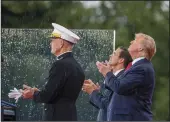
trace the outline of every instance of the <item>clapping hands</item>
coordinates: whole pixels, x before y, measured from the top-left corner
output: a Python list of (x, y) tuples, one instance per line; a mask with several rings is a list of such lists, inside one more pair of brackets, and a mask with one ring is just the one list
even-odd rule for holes
[(97, 60), (96, 65), (100, 73), (105, 77), (107, 73), (111, 71), (111, 68), (108, 62), (106, 60), (104, 64), (104, 62), (100, 62), (98, 61)]
[(33, 88), (29, 86), (24, 84), (23, 87), (24, 90), (22, 91), (22, 95), (24, 99), (32, 99), (33, 97), (33, 95), (35, 91), (39, 91), (40, 90), (34, 87), (35, 88)]
[(82, 90), (87, 93), (90, 94), (95, 90), (99, 90), (100, 88), (99, 84), (98, 83), (94, 84), (94, 82), (92, 80), (88, 79), (89, 80), (85, 80), (83, 85)]

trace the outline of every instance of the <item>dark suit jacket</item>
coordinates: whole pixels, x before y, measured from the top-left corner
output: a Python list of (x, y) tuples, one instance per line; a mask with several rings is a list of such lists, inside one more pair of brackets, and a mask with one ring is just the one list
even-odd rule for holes
[(44, 88), (40, 91), (35, 92), (33, 98), (34, 102), (45, 103), (45, 111), (44, 120), (47, 121), (76, 121), (77, 119), (77, 115), (75, 103), (78, 97), (82, 87), (85, 77), (84, 73), (82, 69), (75, 59), (74, 60), (73, 55), (70, 51), (58, 57), (60, 59), (53, 63), (52, 67), (49, 72), (49, 75), (47, 83), (46, 83)]
[[(103, 82), (100, 86), (100, 90), (94, 90), (90, 95), (90, 103), (95, 107), (99, 109), (99, 112), (97, 117), (97, 121), (107, 121), (107, 107), (109, 103), (110, 99), (111, 95), (112, 97), (113, 91), (110, 90), (106, 88), (104, 83)], [(118, 77), (125, 71), (123, 70), (119, 72), (116, 77)]]
[(118, 78), (114, 76), (111, 72), (107, 73), (105, 78), (106, 84), (114, 93), (110, 102), (110, 104), (107, 111), (108, 112), (107, 119), (109, 121), (119, 120), (122, 121), (133, 121), (131, 120), (138, 121), (145, 121), (152, 120), (152, 114), (151, 109), (152, 99), (155, 83), (155, 75), (153, 67), (151, 63), (151, 62), (146, 59), (142, 59), (135, 63), (130, 69), (126, 71)]

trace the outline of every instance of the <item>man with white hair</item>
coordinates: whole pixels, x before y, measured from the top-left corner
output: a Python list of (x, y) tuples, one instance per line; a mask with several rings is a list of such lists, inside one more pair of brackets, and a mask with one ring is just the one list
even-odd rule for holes
[(102, 73), (105, 78), (105, 85), (115, 92), (114, 93), (124, 96), (123, 99), (114, 99), (112, 104), (113, 105), (108, 108), (107, 112), (108, 116), (107, 117), (107, 121), (151, 121), (152, 119), (151, 104), (152, 106), (152, 99), (155, 83), (155, 74), (153, 66), (151, 62), (152, 57), (153, 57), (156, 52), (156, 47), (155, 42), (153, 38), (147, 35), (142, 33), (139, 33), (135, 35), (135, 39), (131, 42), (131, 44), (128, 49), (130, 54), (131, 54), (133, 60), (132, 65), (129, 69), (122, 74), (120, 78), (117, 78), (110, 70), (108, 65), (104, 65), (100, 62), (97, 66), (98, 68), (100, 73)]
[(24, 85), (23, 86), (25, 90), (23, 92), (23, 98), (26, 99), (33, 99), (35, 102), (40, 103), (45, 103), (45, 111), (44, 120), (47, 121), (77, 121), (77, 115), (76, 106), (75, 104), (81, 90), (84, 80), (85, 77), (84, 72), (81, 67), (74, 58), (73, 56), (72, 49), (73, 45), (77, 43), (77, 42), (80, 38), (75, 34), (69, 30), (62, 26), (54, 23), (52, 23), (54, 30), (51, 35), (51, 53), (55, 55), (56, 56), (56, 60), (52, 65), (52, 67), (49, 72), (49, 76), (45, 85), (41, 90)]

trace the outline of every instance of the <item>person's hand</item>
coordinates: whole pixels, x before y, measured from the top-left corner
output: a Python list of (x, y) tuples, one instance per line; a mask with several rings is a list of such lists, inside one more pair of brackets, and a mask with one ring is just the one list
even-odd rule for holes
[(92, 80), (88, 79), (89, 80), (85, 80), (82, 88), (83, 91), (89, 94), (90, 94), (95, 90), (100, 88), (95, 84), (94, 84)]
[[(29, 86), (24, 84), (23, 87), (23, 89), (30, 89), (32, 88)], [(40, 91), (38, 88), (34, 87), (33, 86), (32, 90), (36, 91)]]
[(96, 64), (97, 67), (100, 73), (105, 77), (107, 73), (111, 71), (111, 70), (110, 66), (108, 62), (105, 63), (107, 64), (100, 63), (102, 62), (97, 61)]
[(41, 91), (37, 88), (35, 87), (31, 88), (35, 91), (33, 92), (37, 91)]
[(33, 96), (35, 89), (30, 87), (31, 86), (28, 86), (24, 84), (23, 87), (24, 90), (22, 90), (22, 97), (25, 99), (32, 99), (33, 97)]
[(31, 90), (24, 90), (22, 93), (23, 98), (26, 99), (32, 99), (33, 97), (34, 92), (31, 88)]
[[(108, 64), (108, 61), (106, 59), (105, 62), (102, 61), (102, 62), (99, 63), (101, 63), (106, 66)], [(96, 63), (98, 63), (96, 62)], [(98, 62), (99, 62), (99, 61)]]

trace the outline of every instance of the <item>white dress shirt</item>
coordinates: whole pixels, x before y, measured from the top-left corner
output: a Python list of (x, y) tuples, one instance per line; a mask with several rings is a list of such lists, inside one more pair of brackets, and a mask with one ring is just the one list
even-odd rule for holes
[(140, 60), (146, 58), (144, 57), (140, 57), (138, 58), (137, 58), (132, 61), (132, 65)]
[[(117, 74), (121, 71), (125, 69), (121, 69), (119, 70), (118, 70), (112, 74), (116, 75), (115, 76), (117, 76)], [(105, 85), (105, 81), (104, 79), (104, 83)]]
[(118, 70), (114, 73), (113, 73), (116, 77), (117, 75), (120, 71), (124, 70), (125, 69), (121, 69), (119, 70)]

